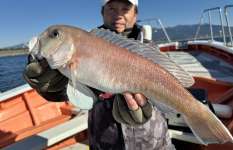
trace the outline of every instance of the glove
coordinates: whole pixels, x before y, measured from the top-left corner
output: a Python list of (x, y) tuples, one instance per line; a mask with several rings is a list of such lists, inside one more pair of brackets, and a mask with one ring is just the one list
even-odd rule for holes
[(58, 101), (67, 100), (66, 89), (68, 82), (68, 78), (67, 78), (61, 74), (58, 70), (52, 70), (45, 59), (41, 60), (40, 61), (34, 58), (30, 55), (29, 55), (28, 59), (28, 63), (25, 68), (23, 75), (24, 78), (32, 88), (36, 89), (37, 92), (43, 97), (48, 100), (54, 101)]
[(143, 124), (149, 120), (151, 118), (152, 114), (152, 109), (153, 109), (152, 105), (148, 102), (142, 107), (140, 107), (136, 110), (131, 110), (128, 108), (123, 96), (121, 95), (116, 95), (114, 99), (113, 106), (113, 108), (112, 113), (115, 120), (120, 123), (127, 124), (133, 126), (137, 126)]

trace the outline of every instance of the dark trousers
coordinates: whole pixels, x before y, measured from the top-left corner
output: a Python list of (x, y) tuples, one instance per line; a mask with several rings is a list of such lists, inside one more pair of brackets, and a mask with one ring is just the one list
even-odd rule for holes
[(88, 130), (90, 150), (125, 150), (124, 141), (122, 132), (121, 125), (115, 121), (112, 115), (113, 99), (112, 97), (110, 100), (100, 100), (96, 103), (94, 104), (93, 108), (89, 111), (88, 122)]

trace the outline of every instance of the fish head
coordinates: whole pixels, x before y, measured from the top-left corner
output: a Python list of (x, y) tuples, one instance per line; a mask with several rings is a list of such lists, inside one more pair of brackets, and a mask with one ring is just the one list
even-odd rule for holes
[(71, 38), (72, 32), (66, 26), (60, 25), (53, 25), (55, 26), (51, 26), (48, 28), (37, 37), (32, 38), (30, 42), (29, 43), (29, 51), (31, 55), (40, 60), (41, 59), (46, 59), (48, 63), (52, 69), (57, 69), (65, 66), (67, 63), (71, 58), (74, 50), (74, 46)]

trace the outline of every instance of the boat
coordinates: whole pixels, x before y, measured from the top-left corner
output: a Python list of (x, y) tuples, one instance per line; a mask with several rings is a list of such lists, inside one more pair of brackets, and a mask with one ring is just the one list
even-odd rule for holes
[[(49, 102), (37, 94), (38, 93), (27, 84), (5, 92), (0, 93), (0, 148), (8, 150), (29, 149), (37, 150), (44, 149), (54, 150), (57, 149), (88, 149), (87, 134), (87, 112), (79, 109), (67, 102)], [(172, 60), (178, 64), (194, 78), (195, 82), (189, 89), (194, 96), (209, 107), (217, 115), (233, 135), (233, 117), (232, 113), (233, 105), (233, 43), (231, 31), (227, 14), (228, 9), (232, 8), (233, 5), (228, 5), (224, 7), (224, 16), (227, 21), (227, 28), (223, 24), (222, 19), (222, 42), (216, 41), (213, 36), (211, 18), (209, 21), (211, 37), (207, 39), (198, 39), (199, 28), (193, 40), (181, 41), (172, 42), (167, 33), (160, 20), (157, 20), (161, 26), (168, 41), (159, 45), (160, 50), (170, 57)], [(168, 121), (170, 135), (177, 149), (204, 150), (217, 150), (221, 149), (228, 150), (233, 150), (233, 143), (203, 145), (197, 140), (183, 120), (181, 115), (177, 113), (172, 116), (168, 114), (165, 115)], [(218, 11), (221, 17), (222, 15), (220, 7), (203, 10), (203, 14), (208, 14), (213, 11)], [(230, 36), (226, 38), (226, 28)], [(204, 15), (202, 15), (200, 23), (200, 29), (202, 20)]]

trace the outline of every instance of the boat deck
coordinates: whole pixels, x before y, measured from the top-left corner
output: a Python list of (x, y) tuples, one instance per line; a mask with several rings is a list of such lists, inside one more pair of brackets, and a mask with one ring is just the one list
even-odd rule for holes
[(197, 51), (168, 51), (170, 52), (166, 52), (166, 53), (172, 60), (178, 64), (185, 70), (188, 72), (193, 76), (201, 77), (210, 78), (222, 81), (233, 83), (233, 66), (219, 58), (205, 52)]

